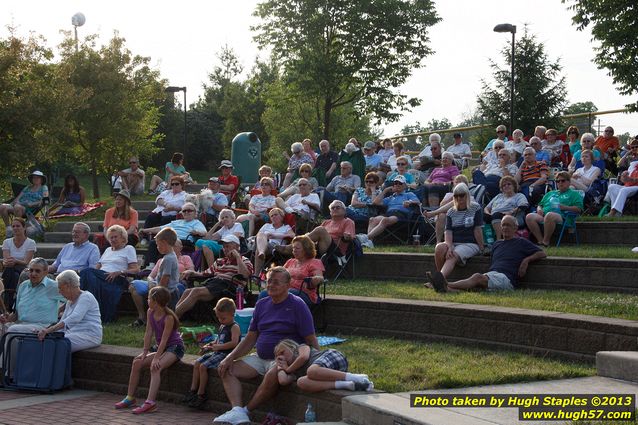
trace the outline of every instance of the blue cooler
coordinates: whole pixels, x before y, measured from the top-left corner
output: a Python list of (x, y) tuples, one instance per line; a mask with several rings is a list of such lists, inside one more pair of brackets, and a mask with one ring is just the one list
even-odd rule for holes
[(235, 322), (240, 326), (241, 333), (242, 337), (246, 335), (248, 331), (250, 323), (252, 319), (254, 308), (245, 308), (241, 310), (236, 310), (234, 317)]

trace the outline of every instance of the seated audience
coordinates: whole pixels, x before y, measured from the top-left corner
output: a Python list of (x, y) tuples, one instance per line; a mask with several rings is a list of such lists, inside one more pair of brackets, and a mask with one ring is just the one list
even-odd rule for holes
[(545, 192), (545, 186), (548, 180), (549, 170), (545, 162), (536, 160), (536, 153), (533, 147), (529, 147), (524, 150), (523, 157), (524, 159), (515, 177), (520, 186), (520, 190), (528, 199), (531, 205), (536, 205)]
[(300, 180), (303, 179), (310, 183), (311, 190), (315, 190), (318, 186), (318, 182), (316, 178), (311, 176), (313, 171), (311, 164), (302, 164), (299, 168), (299, 177), (294, 180), (293, 181), (290, 186), (280, 193), (278, 196), (284, 200), (293, 195), (299, 193), (299, 189), (298, 185)]
[(17, 293), (15, 307), (12, 313), (5, 313), (0, 316), (0, 337), (3, 330), (10, 332), (31, 332), (38, 331), (57, 321), (59, 308), (63, 300), (58, 291), (58, 285), (56, 281), (46, 276), (48, 265), (46, 260), (40, 257), (32, 259), (29, 263), (29, 279), (20, 284)]
[(111, 226), (116, 224), (125, 228), (128, 236), (127, 243), (132, 246), (136, 246), (139, 241), (138, 230), (139, 217), (137, 211), (131, 207), (131, 199), (128, 190), (124, 189), (115, 194), (115, 202), (113, 207), (106, 210), (103, 223), (103, 233), (98, 233), (93, 236), (96, 244), (102, 253), (110, 245), (104, 236)]
[(491, 222), (497, 240), (501, 239), (502, 234), (501, 225), (501, 219), (506, 216), (512, 216), (516, 218), (519, 213), (525, 213), (529, 205), (527, 198), (523, 194), (518, 192), (518, 185), (514, 177), (510, 176), (505, 176), (499, 181), (500, 193), (490, 201), (484, 209), (485, 217), (484, 222)]
[(416, 189), (418, 185), (415, 179), (414, 175), (409, 172), (409, 166), (408, 155), (399, 157), (396, 163), (396, 170), (389, 173), (384, 183), (385, 188), (393, 186), (392, 185), (395, 177), (400, 175), (405, 178), (408, 189)]
[(184, 182), (181, 177), (172, 177), (170, 181), (171, 188), (160, 193), (157, 197), (155, 202), (157, 206), (148, 215), (145, 221), (144, 228), (150, 228), (169, 223), (176, 219), (177, 214), (181, 209), (185, 201), (186, 192), (183, 190)]
[(628, 170), (632, 162), (638, 161), (638, 135), (634, 139), (629, 142), (629, 152), (624, 155), (620, 160), (618, 164), (618, 170), (620, 176), (623, 172)]
[(206, 222), (211, 223), (218, 220), (220, 211), (221, 211), (228, 206), (228, 199), (220, 190), (220, 181), (218, 177), (210, 177), (208, 181), (207, 188), (211, 192), (212, 196), (211, 202), (209, 207), (204, 212), (206, 215)]
[[(185, 247), (194, 248), (197, 239), (206, 235), (207, 233), (205, 226), (197, 218), (197, 211), (194, 204), (188, 202), (183, 204), (180, 212), (184, 219), (174, 220), (173, 222), (159, 226), (140, 230), (140, 234), (147, 236), (158, 234), (164, 228), (169, 227), (173, 229), (177, 234), (178, 239), (180, 239)], [(147, 256), (147, 262), (151, 269), (159, 258), (159, 254), (156, 241), (152, 240), (148, 247)]]
[(581, 150), (581, 144), (578, 138), (580, 134), (578, 129), (574, 124), (567, 129), (567, 138), (566, 142), (568, 143), (570, 150), (572, 157), (576, 152)]
[(318, 194), (311, 192), (312, 188), (312, 184), (308, 179), (300, 178), (297, 183), (299, 192), (291, 196), (285, 201), (280, 196), (276, 200), (277, 207), (283, 210), (287, 213), (293, 213), (301, 216), (305, 218), (310, 218), (314, 216), (314, 211), (319, 210), (320, 208), (320, 199)]
[(624, 184), (624, 186), (619, 184), (609, 184), (605, 200), (612, 205), (608, 216), (615, 216), (622, 215), (627, 198), (637, 193), (638, 193), (638, 163), (633, 163), (629, 170), (622, 173), (620, 177), (620, 182)]
[(69, 214), (79, 214), (82, 210), (85, 200), (85, 189), (80, 185), (78, 180), (75, 175), (70, 174), (65, 177), (64, 186), (60, 194), (60, 196), (57, 202), (51, 206), (51, 210), (60, 207), (55, 213), (56, 215)]
[(513, 154), (507, 149), (497, 149), (497, 162), (482, 163), (472, 174), (472, 179), (475, 184), (480, 184), (485, 186), (487, 192), (491, 198), (495, 197), (499, 192), (499, 182), (503, 176), (515, 176), (518, 170), (515, 164), (511, 163)]
[[(249, 412), (276, 395), (279, 386), (277, 376), (278, 370), (273, 365), (275, 347), (282, 339), (291, 339), (298, 343), (304, 343), (319, 350), (312, 316), (308, 307), (300, 298), (288, 293), (291, 278), (289, 272), (284, 267), (275, 267), (269, 271), (267, 289), (269, 296), (257, 302), (248, 333), (239, 344), (219, 365), (218, 372), (223, 381), (232, 409), (212, 421), (216, 423), (237, 423), (250, 422)], [(241, 380), (252, 379), (263, 376), (258, 389), (246, 406), (243, 405)], [(255, 346), (256, 353), (249, 354)]]
[(470, 196), (468, 187), (461, 183), (456, 186), (453, 191), (454, 206), (447, 212), (444, 242), (437, 244), (435, 248), (435, 261), (436, 269), (445, 277), (449, 276), (458, 262), (463, 266), (470, 257), (480, 254), (484, 248), (482, 228), (483, 224), (483, 217), (481, 207), (478, 203), (470, 202)]
[(546, 140), (541, 143), (542, 150), (550, 152), (551, 160), (552, 163), (556, 163), (560, 160), (560, 156), (562, 152), (564, 143), (561, 140), (557, 139), (557, 130), (553, 129), (548, 129), (545, 134)]
[(620, 143), (618, 138), (614, 134), (614, 130), (611, 126), (607, 126), (604, 131), (603, 135), (599, 136), (598, 137), (595, 142), (594, 148), (600, 152), (601, 158), (605, 161), (606, 167), (613, 175), (618, 175), (618, 170), (616, 162), (620, 148)]
[(366, 165), (366, 171), (377, 171), (379, 168), (381, 163), (383, 163), (383, 158), (380, 154), (376, 153), (377, 147), (376, 143), (372, 141), (367, 141), (364, 145), (364, 157)]
[[(129, 287), (129, 291), (133, 300), (139, 317), (132, 324), (133, 327), (144, 326), (146, 323), (146, 312), (144, 304), (150, 289), (158, 285), (167, 287), (171, 293), (172, 301), (172, 305), (179, 298), (186, 288), (182, 278), (186, 271), (194, 271), (195, 269), (193, 262), (190, 256), (181, 254), (183, 246), (181, 240), (176, 239), (172, 250), (176, 258), (177, 268), (176, 276), (172, 267), (163, 266), (167, 255), (159, 259), (151, 271), (146, 280), (137, 279), (132, 281)], [(172, 230), (171, 228), (163, 229), (163, 233), (168, 229)]]
[(103, 324), (115, 320), (117, 308), (122, 292), (127, 289), (129, 285), (126, 277), (126, 273), (136, 273), (140, 270), (136, 254), (135, 248), (127, 244), (127, 232), (121, 225), (112, 225), (105, 234), (111, 245), (104, 253), (94, 268), (86, 268), (80, 272), (81, 282), (81, 288), (92, 293), (98, 302)]
[[(253, 273), (253, 266), (248, 258), (244, 257), (239, 253), (240, 241), (234, 234), (227, 234), (221, 239), (223, 246), (223, 250), (224, 256), (215, 260), (210, 268), (201, 273), (193, 271), (186, 271), (183, 275), (185, 279), (195, 279), (202, 278), (207, 279), (203, 286), (186, 289), (179, 300), (176, 307), (175, 312), (179, 318), (185, 313), (193, 308), (198, 301), (208, 302), (212, 301), (216, 302), (220, 298), (235, 293), (237, 285), (245, 286), (246, 281)], [(236, 278), (238, 274), (242, 276), (243, 281)]]
[(287, 171), (282, 187), (287, 188), (291, 184), (294, 173), (299, 169), (302, 164), (314, 165), (314, 159), (308, 153), (304, 152), (304, 148), (302, 143), (296, 142), (291, 145), (291, 150), (292, 154), (288, 162), (288, 166)]
[(601, 169), (593, 164), (593, 152), (587, 149), (582, 151), (581, 152), (581, 157), (582, 167), (576, 169), (571, 177), (571, 187), (574, 189), (578, 189), (587, 192), (594, 181), (596, 181), (601, 175)]
[(334, 349), (329, 349), (320, 351), (305, 344), (301, 344), (289, 339), (284, 339), (275, 348), (276, 367), (279, 385), (286, 386), (296, 382), (300, 390), (307, 392), (318, 392), (330, 390), (372, 391), (374, 386), (367, 375), (348, 373), (348, 361), (344, 354)]
[(10, 237), (4, 240), (2, 246), (3, 263), (2, 280), (5, 288), (3, 296), (6, 308), (12, 310), (16, 291), (18, 286), (20, 275), (25, 268), (29, 265), (37, 250), (35, 241), (26, 236), (26, 223), (24, 219), (19, 217), (14, 217), (11, 225), (13, 237)]
[(257, 274), (261, 273), (266, 255), (272, 253), (275, 247), (284, 244), (284, 239), (291, 239), (296, 235), (289, 225), (284, 223), (284, 211), (278, 208), (274, 208), (269, 211), (270, 218), (270, 222), (265, 224), (258, 232), (255, 239), (255, 265), (254, 269)]
[[(459, 183), (463, 183), (469, 187), (469, 180), (465, 175), (459, 174), (454, 178), (452, 191), (446, 193), (439, 206), (437, 209), (423, 212), (424, 217), (428, 219), (436, 219), (435, 225), (436, 243), (443, 242), (446, 222), (446, 215), (448, 210), (454, 205), (453, 200), (453, 190)], [(470, 201), (475, 203), (475, 199), (470, 194)]]
[(261, 194), (261, 185), (260, 180), (265, 177), (273, 178), (272, 173), (272, 168), (266, 165), (262, 165), (258, 170), (259, 179), (251, 189), (250, 189), (247, 202), (250, 198), (249, 197), (259, 194)]
[(383, 163), (387, 163), (389, 159), (394, 153), (393, 145), (392, 144), (392, 140), (388, 138), (387, 138), (382, 141), (382, 148), (377, 152), (382, 158)]
[(490, 270), (485, 274), (477, 273), (468, 278), (454, 282), (447, 282), (446, 278), (439, 272), (432, 273), (430, 277), (430, 285), (438, 292), (444, 292), (464, 290), (486, 290), (490, 291), (503, 290), (514, 290), (518, 285), (518, 279), (524, 277), (530, 263), (547, 257), (544, 251), (526, 239), (517, 237), (516, 232), (518, 225), (516, 219), (512, 216), (504, 216), (501, 221), (503, 239), (495, 241), (492, 247)]
[(412, 168), (413, 164), (412, 159), (409, 155), (405, 154), (405, 149), (403, 143), (399, 141), (393, 143), (393, 154), (389, 157), (386, 164), (390, 167), (391, 171), (397, 171), (397, 162), (398, 158), (403, 157), (407, 159), (408, 164), (407, 168)]
[(601, 154), (599, 150), (593, 149), (594, 145), (595, 138), (592, 133), (584, 133), (581, 137), (581, 149), (577, 151), (573, 154), (572, 159), (568, 167), (568, 171), (573, 173), (577, 166), (579, 161), (581, 161), (581, 155), (583, 150), (589, 150), (593, 152), (594, 158), (594, 162), (601, 159)]
[(304, 152), (311, 156), (313, 163), (312, 165), (314, 166), (314, 162), (315, 162), (318, 155), (313, 148), (311, 139), (305, 139), (301, 142), (304, 148)]
[(365, 161), (363, 153), (359, 147), (358, 143), (355, 138), (351, 138), (339, 155), (338, 163), (341, 164), (345, 161), (351, 165), (352, 169), (351, 173), (356, 176), (361, 180), (363, 179), (366, 173), (365, 168)]
[(212, 265), (215, 258), (220, 256), (222, 249), (221, 239), (228, 234), (234, 234), (240, 241), (245, 238), (243, 226), (239, 223), (235, 223), (235, 213), (230, 209), (225, 208), (219, 213), (219, 222), (208, 231), (204, 237), (195, 242), (196, 249), (201, 249), (208, 266)]
[(524, 134), (522, 130), (517, 129), (512, 132), (512, 140), (505, 143), (505, 148), (515, 155), (512, 159), (515, 163), (522, 155), (524, 150), (527, 146), (527, 142), (523, 138)]
[(394, 178), (392, 186), (385, 189), (376, 196), (373, 200), (373, 205), (386, 206), (385, 214), (370, 218), (367, 236), (368, 240), (372, 240), (381, 234), (387, 228), (395, 224), (401, 220), (404, 221), (414, 219), (414, 210), (410, 207), (420, 205), (420, 201), (414, 193), (406, 191), (407, 187), (405, 177), (398, 175)]
[[(537, 240), (538, 244), (545, 247), (549, 247), (550, 239), (557, 225), (562, 224), (564, 220), (569, 219), (566, 215), (567, 211), (577, 214), (581, 213), (583, 208), (583, 197), (577, 191), (570, 189), (570, 176), (568, 172), (559, 172), (556, 177), (557, 189), (546, 193), (538, 205), (536, 212), (527, 214), (526, 219), (527, 227)], [(541, 233), (540, 224), (545, 226)]]
[(455, 163), (459, 169), (463, 169), (467, 165), (467, 161), (471, 160), (472, 154), (469, 144), (463, 143), (462, 134), (457, 132), (453, 134), (454, 143), (450, 146), (446, 148), (446, 152), (453, 154)]
[(434, 133), (429, 136), (429, 144), (414, 158), (414, 168), (415, 168), (421, 171), (427, 172), (441, 165), (442, 161), (442, 154), (444, 151), (441, 141), (441, 137), (438, 133)]
[(375, 172), (370, 172), (365, 176), (364, 183), (364, 187), (360, 187), (356, 189), (352, 196), (351, 202), (347, 209), (346, 216), (355, 221), (367, 221), (376, 211), (373, 205), (374, 198), (380, 193), (379, 184), (379, 177)]
[(235, 200), (236, 194), (238, 190), (240, 185), (239, 178), (232, 174), (233, 168), (233, 163), (229, 160), (222, 160), (220, 165), (218, 168), (222, 174), (218, 177), (220, 185), (220, 190), (228, 199), (228, 204), (230, 207)]
[(427, 197), (429, 207), (438, 207), (443, 196), (450, 190), (454, 177), (459, 175), (459, 168), (455, 165), (453, 154), (446, 152), (442, 153), (441, 166), (434, 168), (425, 182), (423, 200)]
[(329, 182), (336, 174), (339, 156), (338, 153), (330, 149), (330, 144), (328, 140), (322, 140), (319, 144), (320, 149), (320, 153), (317, 157), (315, 164), (315, 168), (320, 168), (324, 170), (326, 179), (326, 182)]
[(192, 183), (192, 178), (183, 165), (184, 155), (181, 153), (177, 152), (173, 154), (171, 161), (166, 162), (165, 167), (165, 175), (163, 181), (161, 176), (153, 175), (150, 182), (149, 190), (149, 194), (159, 194), (170, 187), (167, 186), (173, 177), (181, 177), (185, 184)]
[(496, 132), (496, 138), (490, 140), (485, 147), (481, 154), (484, 159), (490, 152), (493, 152), (495, 143), (502, 142), (503, 147), (508, 140), (506, 136), (507, 129), (505, 125), (498, 125), (495, 130)]
[(334, 177), (323, 192), (322, 205), (326, 205), (336, 199), (338, 199), (345, 203), (351, 199), (352, 194), (357, 188), (361, 186), (361, 180), (358, 175), (353, 174), (353, 167), (351, 163), (347, 161), (344, 161), (340, 163), (341, 174)]
[(551, 165), (551, 161), (552, 157), (551, 151), (543, 149), (541, 139), (535, 136), (530, 138), (529, 145), (535, 150), (536, 154), (535, 156), (537, 161), (544, 162), (547, 166)]
[(90, 227), (86, 223), (78, 222), (73, 227), (71, 234), (72, 242), (66, 244), (58, 254), (54, 262), (48, 268), (48, 272), (55, 274), (68, 270), (72, 270), (78, 273), (82, 270), (95, 267), (100, 258), (100, 252), (98, 246), (89, 241), (90, 231)]
[(0, 214), (6, 227), (6, 237), (10, 237), (13, 235), (12, 224), (10, 221), (10, 216), (21, 218), (26, 218), (27, 211), (33, 213), (42, 205), (43, 198), (48, 197), (49, 193), (46, 183), (46, 177), (41, 171), (35, 171), (28, 176), (30, 185), (25, 186), (15, 199), (9, 204), (0, 204)]
[(99, 307), (96, 299), (91, 293), (80, 289), (80, 278), (74, 270), (65, 270), (56, 277), (59, 294), (66, 299), (64, 311), (59, 321), (53, 325), (40, 330), (38, 334), (39, 339), (43, 340), (47, 334), (54, 332), (63, 332), (65, 338), (71, 341), (71, 351), (75, 352), (96, 347), (101, 344), (103, 333)]
[(137, 157), (131, 157), (129, 160), (129, 168), (122, 170), (117, 173), (121, 182), (121, 189), (127, 189), (131, 195), (140, 195), (144, 194), (145, 188), (145, 172), (139, 166), (139, 161)]
[(275, 185), (271, 178), (265, 177), (260, 180), (261, 194), (251, 197), (248, 207), (248, 213), (238, 216), (236, 220), (239, 224), (245, 221), (248, 221), (248, 236), (254, 235), (257, 222), (262, 223), (268, 223), (268, 211), (276, 206), (276, 197), (270, 193)]

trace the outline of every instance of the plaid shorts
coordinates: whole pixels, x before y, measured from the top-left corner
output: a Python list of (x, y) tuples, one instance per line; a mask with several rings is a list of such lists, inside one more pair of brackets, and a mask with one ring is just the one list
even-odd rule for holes
[(348, 362), (344, 354), (336, 350), (332, 349), (328, 349), (318, 358), (312, 363), (320, 366), (326, 368), (340, 371), (347, 372), (348, 368)]
[(228, 354), (221, 352), (208, 352), (197, 359), (196, 361), (204, 365), (209, 369), (213, 368), (217, 368), (220, 363)]

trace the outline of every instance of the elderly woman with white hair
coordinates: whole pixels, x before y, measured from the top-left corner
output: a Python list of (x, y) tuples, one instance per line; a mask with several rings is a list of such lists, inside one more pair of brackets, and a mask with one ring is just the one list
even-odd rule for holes
[(437, 244), (435, 248), (435, 257), (436, 273), (427, 272), (430, 282), (437, 276), (448, 277), (457, 263), (464, 265), (468, 259), (481, 253), (484, 247), (482, 228), (483, 220), (482, 208), (478, 203), (470, 201), (470, 193), (467, 185), (460, 183), (455, 186), (453, 192), (453, 207), (447, 212), (444, 242)]
[(510, 140), (505, 143), (505, 148), (511, 152), (516, 155), (516, 160), (521, 157), (522, 157), (523, 151), (527, 146), (527, 142), (523, 139), (524, 134), (522, 130), (516, 128), (512, 133), (512, 140)]
[(53, 332), (62, 331), (65, 337), (70, 340), (72, 352), (88, 349), (99, 346), (102, 341), (103, 331), (98, 303), (94, 296), (89, 292), (80, 290), (80, 277), (74, 270), (65, 270), (57, 276), (58, 292), (67, 300), (63, 315), (57, 323), (39, 331), (38, 336), (41, 341), (46, 335)]
[(289, 159), (288, 164), (287, 173), (283, 183), (283, 187), (286, 188), (291, 184), (292, 178), (294, 174), (299, 168), (302, 164), (306, 163), (314, 166), (314, 160), (309, 154), (305, 152), (303, 144), (299, 142), (296, 142), (291, 145), (291, 150), (292, 154)]
[(473, 183), (484, 185), (491, 199), (497, 196), (500, 190), (499, 187), (499, 183), (502, 177), (507, 176), (515, 176), (518, 171), (518, 167), (514, 164), (511, 163), (513, 159), (513, 154), (507, 149), (498, 149), (497, 158), (497, 162), (482, 163), (479, 168), (474, 170), (472, 177)]
[(427, 197), (429, 206), (432, 207), (438, 207), (443, 196), (451, 189), (454, 178), (460, 174), (459, 170), (454, 161), (454, 155), (449, 152), (443, 152), (441, 160), (441, 166), (433, 169), (427, 180), (424, 182), (424, 192), (423, 199)]
[(128, 288), (129, 284), (126, 278), (126, 273), (136, 273), (140, 270), (137, 259), (135, 248), (127, 244), (128, 236), (125, 228), (119, 225), (113, 225), (107, 231), (107, 238), (111, 245), (104, 253), (94, 268), (83, 269), (80, 274), (81, 288), (90, 292), (94, 295), (100, 307), (102, 322), (106, 323), (115, 320), (117, 307), (122, 293)]
[(442, 153), (444, 152), (444, 148), (441, 142), (441, 136), (437, 133), (432, 133), (429, 137), (429, 143), (418, 155), (413, 158), (415, 162), (414, 167), (422, 171), (427, 171), (440, 165), (442, 161)]
[(582, 166), (581, 155), (584, 150), (591, 150), (593, 153), (593, 161), (595, 162), (601, 159), (601, 155), (599, 150), (594, 149), (595, 137), (592, 133), (584, 133), (581, 137), (580, 143), (581, 145), (581, 150), (577, 151), (573, 154), (572, 159), (568, 167), (568, 172), (573, 173), (578, 167)]
[(506, 136), (507, 129), (505, 125), (498, 125), (495, 130), (496, 132), (496, 138), (490, 140), (480, 155), (484, 157), (489, 154), (492, 150), (493, 146), (496, 142), (501, 141), (504, 143), (508, 141), (508, 139)]

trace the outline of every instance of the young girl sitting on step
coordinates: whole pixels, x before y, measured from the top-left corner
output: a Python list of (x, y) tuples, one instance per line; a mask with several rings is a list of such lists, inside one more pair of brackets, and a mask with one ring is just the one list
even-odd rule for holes
[[(171, 295), (168, 289), (162, 286), (155, 286), (149, 291), (146, 329), (144, 340), (143, 352), (133, 360), (128, 389), (128, 395), (121, 401), (115, 404), (116, 410), (131, 407), (136, 404), (135, 393), (139, 382), (141, 369), (149, 367), (151, 372), (148, 396), (145, 402), (140, 406), (133, 409), (131, 413), (140, 414), (154, 412), (157, 408), (155, 399), (160, 385), (160, 377), (161, 371), (169, 367), (181, 359), (184, 354), (184, 344), (178, 332), (179, 326), (179, 320), (173, 311), (167, 307), (171, 299)], [(157, 345), (151, 349), (151, 339), (154, 332)]]
[(279, 385), (286, 386), (296, 381), (299, 388), (307, 392), (317, 392), (336, 389), (356, 391), (372, 391), (374, 385), (365, 374), (348, 373), (348, 362), (344, 354), (334, 349), (322, 350), (317, 350), (305, 344), (301, 345), (290, 339), (284, 339), (274, 349)]

